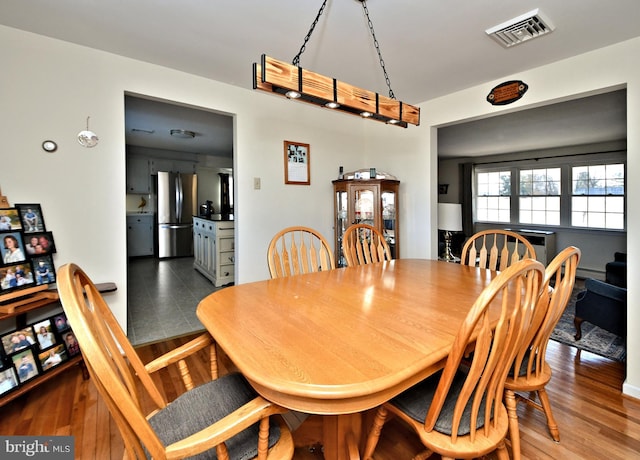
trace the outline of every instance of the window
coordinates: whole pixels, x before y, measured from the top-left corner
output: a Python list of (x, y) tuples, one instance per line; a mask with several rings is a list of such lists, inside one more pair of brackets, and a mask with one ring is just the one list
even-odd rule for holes
[(525, 224), (560, 225), (560, 206), (561, 184), (561, 168), (550, 168), (546, 169), (534, 169), (520, 170), (519, 211), (519, 222)]
[(506, 222), (510, 222), (510, 217), (511, 175), (511, 171), (496, 171), (494, 172), (477, 173), (477, 179), (476, 216), (478, 220), (483, 221)]
[(476, 165), (475, 170), (475, 221), (485, 222), (593, 228), (611, 230), (625, 230), (625, 164), (620, 159), (620, 154), (591, 163), (595, 159), (583, 156), (550, 158), (537, 160), (534, 168), (531, 161), (505, 163), (497, 170), (488, 165)]
[(581, 227), (615, 229), (624, 229), (624, 217), (625, 173), (623, 164), (606, 164), (600, 165), (576, 166), (572, 168), (572, 188), (571, 225)]

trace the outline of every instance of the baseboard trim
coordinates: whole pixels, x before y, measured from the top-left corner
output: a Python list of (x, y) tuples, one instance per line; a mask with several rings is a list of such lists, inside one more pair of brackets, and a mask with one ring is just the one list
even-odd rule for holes
[(625, 382), (622, 389), (624, 395), (635, 398), (640, 400), (640, 388)]

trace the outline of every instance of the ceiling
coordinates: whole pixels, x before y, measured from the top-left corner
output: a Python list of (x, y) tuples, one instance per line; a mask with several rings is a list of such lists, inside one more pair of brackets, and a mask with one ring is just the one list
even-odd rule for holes
[[(598, 0), (451, 0), (447, 2), (404, 0), (370, 0), (366, 3), (395, 96), (404, 102), (416, 104), (457, 91), (629, 39), (640, 35), (640, 3), (636, 0), (617, 0), (613, 2)], [(258, 61), (262, 53), (289, 62), (297, 54), (322, 2), (318, 0), (236, 0), (161, 2), (150, 0), (132, 0), (122, 3), (75, 0), (0, 2), (0, 24), (44, 35), (198, 75), (245, 88), (251, 88), (251, 63)], [(387, 87), (360, 2), (356, 0), (328, 0), (326, 8), (300, 60), (300, 66), (385, 95)], [(552, 33), (507, 49), (486, 36), (485, 30), (523, 14), (538, 7), (556, 28)], [(224, 147), (212, 144), (206, 152), (214, 154)], [(508, 148), (512, 151), (520, 147), (514, 144)], [(549, 137), (537, 135), (539, 141)]]

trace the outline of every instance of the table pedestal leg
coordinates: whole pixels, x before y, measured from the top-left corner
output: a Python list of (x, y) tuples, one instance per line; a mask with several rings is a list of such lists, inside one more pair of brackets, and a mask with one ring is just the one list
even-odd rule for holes
[(362, 416), (357, 412), (356, 414), (350, 414), (331, 416), (323, 416), (323, 436), (324, 458), (327, 460), (360, 460), (358, 445), (361, 439), (362, 425)]

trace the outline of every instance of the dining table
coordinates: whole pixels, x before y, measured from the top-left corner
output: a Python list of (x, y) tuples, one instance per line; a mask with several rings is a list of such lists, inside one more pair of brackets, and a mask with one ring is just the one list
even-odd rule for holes
[[(362, 413), (383, 403), (443, 368), (457, 332), (474, 302), (498, 272), (430, 259), (397, 259), (383, 262), (241, 284), (219, 290), (202, 299), (197, 308), (197, 316), (223, 351), (259, 394), (269, 401), (295, 411), (323, 416), (322, 443), (325, 459), (357, 459), (362, 436)], [(498, 305), (490, 314), (496, 321), (500, 314)]]

